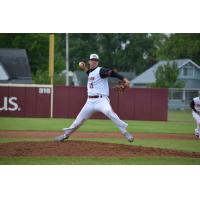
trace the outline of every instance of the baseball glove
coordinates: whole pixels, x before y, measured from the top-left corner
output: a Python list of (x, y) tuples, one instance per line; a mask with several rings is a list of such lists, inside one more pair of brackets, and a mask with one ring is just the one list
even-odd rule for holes
[(130, 84), (128, 80), (120, 80), (116, 86), (114, 87), (117, 92), (119, 93), (123, 93), (126, 89), (130, 87)]

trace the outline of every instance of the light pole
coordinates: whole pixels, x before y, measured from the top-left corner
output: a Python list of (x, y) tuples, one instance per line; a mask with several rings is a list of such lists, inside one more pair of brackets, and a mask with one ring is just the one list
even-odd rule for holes
[(66, 86), (69, 86), (69, 41), (68, 43), (69, 39), (69, 35), (70, 34), (66, 33)]

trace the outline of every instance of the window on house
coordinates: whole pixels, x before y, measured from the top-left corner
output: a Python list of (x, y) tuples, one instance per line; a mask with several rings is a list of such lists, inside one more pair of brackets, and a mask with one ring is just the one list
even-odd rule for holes
[(175, 99), (173, 100), (177, 99), (175, 100), (179, 99), (182, 99), (182, 90), (177, 90), (179, 89), (174, 90), (172, 89), (170, 90), (169, 91), (169, 99)]
[(184, 67), (183, 70), (183, 76), (191, 76), (189, 77), (193, 76), (193, 71), (194, 71), (192, 67)]

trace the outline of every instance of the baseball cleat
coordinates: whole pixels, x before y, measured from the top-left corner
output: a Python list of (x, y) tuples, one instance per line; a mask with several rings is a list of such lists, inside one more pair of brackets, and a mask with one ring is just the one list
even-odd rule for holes
[(200, 135), (199, 134), (195, 134), (196, 138), (199, 139), (200, 139)]
[(129, 142), (133, 142), (134, 140), (134, 139), (133, 135), (128, 132), (125, 132), (124, 135)]
[(61, 135), (56, 137), (55, 136), (54, 141), (58, 142), (62, 142), (70, 137), (67, 135)]

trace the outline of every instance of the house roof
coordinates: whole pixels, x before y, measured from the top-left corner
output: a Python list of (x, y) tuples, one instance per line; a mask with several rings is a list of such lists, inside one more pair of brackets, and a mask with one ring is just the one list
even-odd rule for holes
[(25, 49), (0, 49), (0, 61), (4, 69), (11, 79), (31, 79), (31, 73), (30, 66), (28, 60), (27, 54)]
[(189, 62), (190, 62), (198, 68), (200, 69), (200, 66), (199, 66), (190, 59), (176, 59), (178, 60), (164, 61), (160, 61), (155, 64), (150, 68), (145, 71), (141, 74), (131, 81), (131, 84), (147, 84), (154, 83), (156, 81), (155, 74), (159, 66), (169, 63), (170, 64), (176, 63), (178, 68), (180, 69), (182, 67)]
[(1, 62), (0, 63), (0, 80), (5, 81), (6, 81), (10, 78), (9, 77), (3, 66)]
[[(129, 80), (131, 80), (136, 77), (135, 72), (120, 71), (118, 73), (123, 76), (127, 78)], [(119, 81), (119, 79), (115, 78), (110, 78), (108, 79), (109, 85), (110, 87), (115, 86)]]

